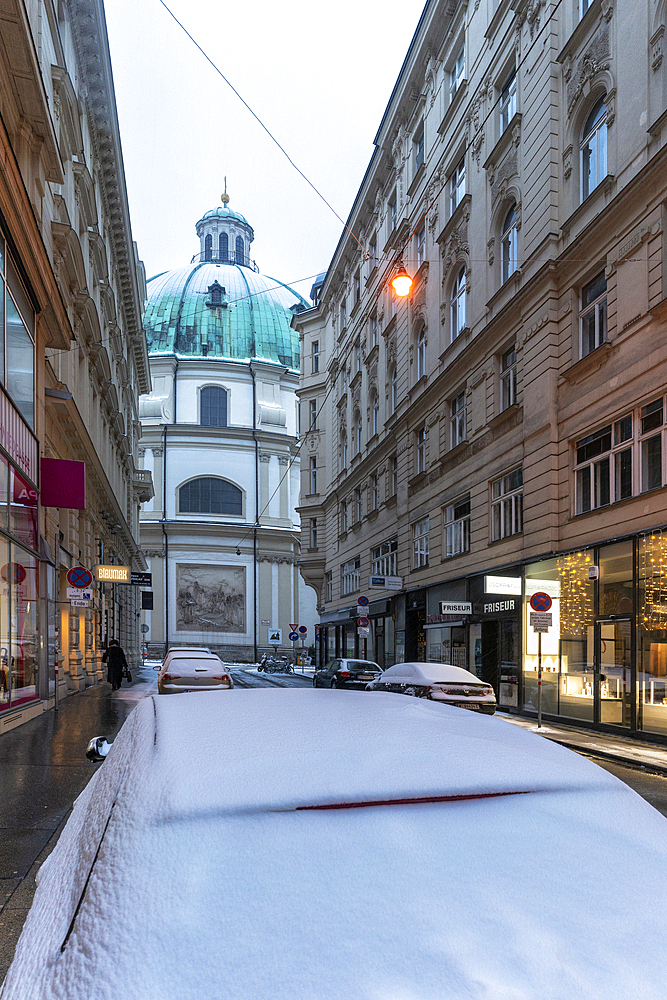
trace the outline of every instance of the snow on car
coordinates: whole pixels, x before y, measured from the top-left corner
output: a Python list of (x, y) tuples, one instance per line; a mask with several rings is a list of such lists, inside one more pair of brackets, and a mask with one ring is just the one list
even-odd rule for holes
[(267, 1000), (536, 1000), (665, 999), (665, 972), (660, 948), (637, 949), (636, 943), (660, 941), (667, 931), (666, 820), (619, 780), (573, 752), (490, 716), (445, 710), (432, 702), (379, 693), (370, 698), (346, 691), (264, 689), (202, 694), (195, 698), (148, 697), (136, 707), (76, 805), (57, 845), (39, 872), (39, 885), (5, 983), (2, 1000)]
[(179, 693), (195, 691), (199, 692), (233, 688), (233, 681), (229, 671), (220, 658), (216, 654), (179, 651), (170, 652), (159, 669), (158, 680), (158, 692), (162, 694)]
[(493, 688), (465, 669), (451, 664), (415, 662), (403, 662), (391, 666), (378, 677), (367, 685), (367, 690), (400, 693), (447, 703), (456, 707), (479, 711), (485, 714), (494, 714), (496, 707), (496, 700)]

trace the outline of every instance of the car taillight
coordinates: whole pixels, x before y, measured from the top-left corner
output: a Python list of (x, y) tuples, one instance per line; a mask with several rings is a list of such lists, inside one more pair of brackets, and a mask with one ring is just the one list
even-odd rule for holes
[(224, 675), (214, 676), (212, 679), (216, 680), (229, 682), (230, 680), (229, 676), (226, 674), (222, 674)]
[(489, 687), (482, 690), (482, 694), (485, 695), (490, 695), (494, 693), (492, 687)]
[(352, 675), (350, 675), (350, 671), (340, 670), (338, 672), (338, 676), (342, 678), (348, 678)]
[(179, 679), (181, 679), (181, 675), (177, 675), (166, 673), (162, 675), (162, 681), (171, 681)]

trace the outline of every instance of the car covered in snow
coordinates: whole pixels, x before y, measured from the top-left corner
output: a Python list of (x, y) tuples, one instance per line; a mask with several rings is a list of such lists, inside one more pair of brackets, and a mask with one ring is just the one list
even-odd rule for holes
[(163, 694), (178, 693), (198, 691), (198, 692), (233, 688), (233, 681), (229, 671), (217, 655), (198, 651), (192, 652), (181, 650), (168, 655), (159, 669), (158, 678), (158, 693)]
[(313, 687), (356, 689), (364, 690), (368, 682), (380, 676), (381, 668), (376, 662), (352, 658), (333, 658), (324, 667), (316, 671), (313, 677)]
[(667, 932), (667, 820), (624, 784), (584, 757), (496, 717), (447, 710), (431, 702), (380, 693), (365, 698), (346, 691), (272, 688), (186, 698), (146, 697), (133, 711), (76, 804), (55, 848), (39, 870), (37, 891), (5, 982), (1, 1000), (408, 1000), (592, 1000), (665, 1000), (665, 970), (660, 947), (637, 948), (637, 942), (660, 942)]
[(367, 690), (397, 693), (443, 702), (462, 708), (478, 711), (484, 714), (494, 714), (496, 709), (496, 700), (493, 687), (463, 668), (451, 664), (419, 662), (403, 662), (391, 666), (378, 677), (367, 685)]

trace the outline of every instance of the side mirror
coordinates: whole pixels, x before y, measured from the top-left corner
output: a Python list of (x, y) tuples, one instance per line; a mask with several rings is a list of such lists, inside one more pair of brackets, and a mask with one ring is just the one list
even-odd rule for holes
[(111, 746), (104, 737), (93, 737), (90, 741), (87, 747), (86, 754), (87, 759), (97, 763), (102, 761), (106, 758)]
[(153, 670), (159, 671), (161, 669), (161, 665), (154, 665), (153, 668)]

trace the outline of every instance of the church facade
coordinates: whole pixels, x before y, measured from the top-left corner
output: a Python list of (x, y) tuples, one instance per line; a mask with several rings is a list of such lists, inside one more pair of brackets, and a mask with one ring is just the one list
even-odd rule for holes
[(153, 390), (139, 401), (143, 435), (140, 452), (155, 481), (156, 498), (144, 506), (141, 518), (141, 543), (151, 574), (153, 609), (143, 610), (148, 653), (159, 655), (169, 645), (205, 645), (228, 661), (254, 662), (266, 651), (293, 652), (290, 625), (306, 626), (297, 647), (313, 644), (317, 595), (301, 581), (299, 570), (299, 521), (295, 510), (299, 496), (298, 417), (299, 341), (290, 324), (294, 314), (310, 305), (288, 286), (261, 274), (249, 254), (254, 232), (246, 218), (229, 208), (227, 194), (221, 206), (205, 214), (196, 225), (201, 249), (189, 265), (148, 280), (145, 319)]

